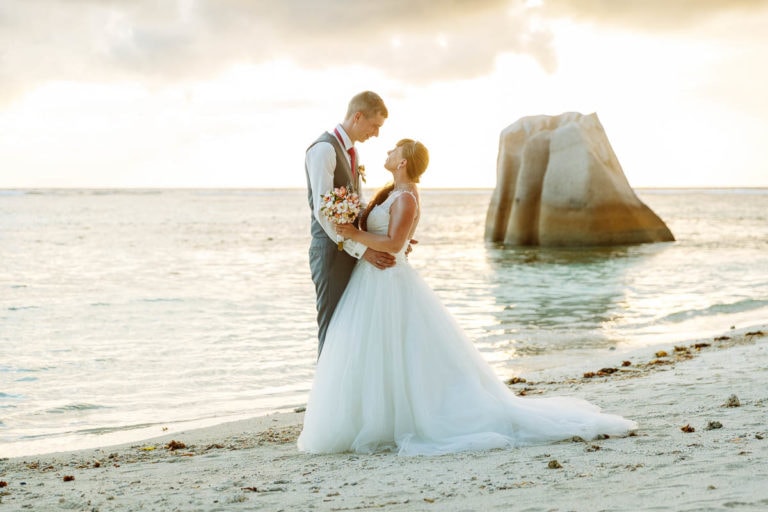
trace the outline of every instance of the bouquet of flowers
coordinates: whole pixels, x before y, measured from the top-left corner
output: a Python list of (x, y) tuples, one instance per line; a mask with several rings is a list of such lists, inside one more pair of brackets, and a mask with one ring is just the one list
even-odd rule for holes
[[(337, 224), (346, 224), (354, 222), (361, 209), (359, 195), (346, 187), (342, 186), (334, 189), (321, 196), (321, 203), (320, 212), (330, 221)], [(343, 237), (337, 235), (337, 242), (339, 251), (343, 250)]]

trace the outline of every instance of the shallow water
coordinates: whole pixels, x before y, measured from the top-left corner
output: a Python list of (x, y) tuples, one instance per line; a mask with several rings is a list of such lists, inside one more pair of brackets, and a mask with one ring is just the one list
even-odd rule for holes
[[(304, 190), (36, 190), (0, 192), (0, 428), (0, 456), (100, 444), (108, 437), (120, 440), (156, 432), (160, 426), (210, 424), (304, 404), (311, 381), (316, 353), (314, 295), (307, 262), (309, 217)], [(668, 225), (678, 240), (672, 243), (606, 248), (560, 249), (505, 249), (483, 243), (484, 220), (491, 190), (423, 191), (422, 219), (412, 260), (502, 378), (535, 369), (577, 365), (609, 350), (695, 338), (765, 321), (768, 305), (768, 190), (640, 190), (639, 195)]]

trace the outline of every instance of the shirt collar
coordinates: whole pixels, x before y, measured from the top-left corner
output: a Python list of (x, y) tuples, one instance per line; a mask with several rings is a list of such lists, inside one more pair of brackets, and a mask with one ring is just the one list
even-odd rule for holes
[(341, 124), (336, 125), (336, 129), (340, 135), (341, 135), (345, 150), (349, 150), (352, 146), (353, 148), (353, 143), (344, 129)]

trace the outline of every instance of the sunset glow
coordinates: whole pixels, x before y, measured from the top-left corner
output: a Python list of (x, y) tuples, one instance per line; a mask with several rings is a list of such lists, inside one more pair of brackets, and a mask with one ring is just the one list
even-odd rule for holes
[[(762, 60), (768, 51), (767, 1), (739, 10), (727, 2), (690, 14), (685, 25), (672, 27), (662, 20), (688, 9), (685, 2), (646, 2), (641, 11), (593, 12), (570, 7), (559, 1), (485, 2), (476, 7), (456, 6), (438, 11), (427, 7), (423, 24), (401, 19), (394, 8), (356, 6), (344, 12), (361, 23), (356, 28), (329, 34), (320, 20), (300, 19), (286, 29), (290, 11), (265, 13), (243, 1), (220, 9), (212, 2), (182, 3), (171, 9), (143, 1), (130, 8), (48, 1), (33, 5), (20, 1), (7, 1), (2, 10), (11, 28), (0, 35), (5, 50), (0, 63), (0, 112), (0, 187), (304, 187), (303, 159), (305, 147), (320, 133), (341, 120), (350, 96), (367, 88), (381, 93), (391, 112), (379, 138), (359, 148), (374, 187), (388, 179), (382, 165), (388, 148), (402, 136), (423, 140), (431, 150), (432, 164), (423, 184), (433, 187), (494, 187), (499, 131), (523, 116), (575, 111), (598, 114), (631, 184), (640, 187), (768, 186), (763, 144), (768, 134), (768, 105), (762, 100), (768, 79)], [(41, 3), (50, 10), (42, 26), (34, 26)], [(242, 29), (234, 19), (252, 20), (262, 32)], [(39, 38), (40, 31), (47, 28), (57, 37)]]

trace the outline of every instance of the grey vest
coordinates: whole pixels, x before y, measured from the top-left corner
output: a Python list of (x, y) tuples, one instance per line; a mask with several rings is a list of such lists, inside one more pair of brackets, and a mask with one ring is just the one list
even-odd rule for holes
[[(357, 192), (359, 188), (359, 184), (353, 180), (350, 165), (347, 159), (346, 152), (337, 138), (331, 133), (325, 132), (314, 142), (307, 149), (307, 151), (316, 144), (320, 142), (326, 142), (331, 144), (335, 151), (336, 155), (336, 162), (334, 174), (334, 188), (346, 186)], [(314, 202), (320, 200), (320, 196), (328, 192), (327, 190), (319, 191), (314, 191), (314, 198), (308, 171), (305, 164), (305, 173), (307, 181), (308, 197), (310, 212), (314, 211)], [(325, 239), (332, 242), (320, 224), (311, 213), (311, 234), (314, 239)]]

